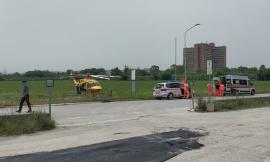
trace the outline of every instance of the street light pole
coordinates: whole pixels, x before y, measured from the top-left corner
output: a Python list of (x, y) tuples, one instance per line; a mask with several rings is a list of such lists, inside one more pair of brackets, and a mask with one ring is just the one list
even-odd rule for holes
[[(188, 31), (189, 31), (195, 27), (201, 25), (199, 24), (200, 23), (196, 24), (189, 28), (185, 31), (184, 40), (184, 49), (188, 48), (187, 47), (186, 38)], [(185, 80), (187, 80), (187, 67), (186, 56), (185, 51), (183, 51), (184, 53), (184, 57), (185, 71)]]
[(177, 66), (176, 68), (177, 60), (177, 37), (175, 37), (175, 62), (174, 71), (175, 75), (174, 79), (176, 80), (176, 79), (177, 71), (176, 73)]

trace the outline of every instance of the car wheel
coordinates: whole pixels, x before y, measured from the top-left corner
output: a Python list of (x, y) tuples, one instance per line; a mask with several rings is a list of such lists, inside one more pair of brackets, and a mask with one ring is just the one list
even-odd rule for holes
[(173, 94), (171, 93), (169, 94), (168, 95), (168, 99), (171, 100), (173, 99)]
[(255, 95), (255, 90), (251, 90), (251, 95)]

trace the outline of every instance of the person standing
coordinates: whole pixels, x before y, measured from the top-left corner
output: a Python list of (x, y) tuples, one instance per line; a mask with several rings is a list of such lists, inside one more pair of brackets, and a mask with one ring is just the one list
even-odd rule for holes
[(224, 92), (225, 88), (223, 83), (222, 82), (221, 80), (220, 82), (220, 96), (224, 96)]
[(184, 97), (189, 98), (189, 86), (187, 82), (188, 81), (185, 81), (184, 86)]
[(219, 91), (220, 93), (220, 86), (219, 81), (215, 81), (215, 96), (220, 96)]
[(29, 91), (29, 87), (27, 85), (27, 81), (22, 81), (23, 84), (22, 95), (19, 107), (19, 108), (20, 109), (15, 112), (21, 113), (24, 102), (26, 102), (28, 107), (28, 113), (32, 112), (30, 100)]
[(212, 83), (210, 81), (207, 85), (208, 89), (208, 95), (210, 95), (211, 96), (213, 92), (212, 91)]

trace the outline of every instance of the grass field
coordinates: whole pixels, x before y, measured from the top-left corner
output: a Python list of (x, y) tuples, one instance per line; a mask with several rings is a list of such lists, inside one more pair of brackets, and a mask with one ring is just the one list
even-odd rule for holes
[[(132, 95), (130, 90), (131, 85), (130, 81), (101, 81), (102, 86), (104, 94), (99, 96), (95, 95), (77, 95), (74, 87), (71, 81), (67, 80), (60, 81), (55, 81), (55, 86), (53, 89), (53, 103), (68, 103), (72, 102), (93, 101), (100, 100), (110, 92), (108, 91), (112, 91), (112, 98), (115, 100), (143, 99), (152, 99), (153, 86), (157, 83), (163, 81), (137, 81), (136, 85), (137, 89), (136, 95)], [(0, 81), (0, 107), (17, 106), (20, 99), (22, 86), (21, 82), (9, 81)], [(45, 81), (30, 81), (29, 83), (31, 100), (32, 104), (46, 104), (48, 101), (48, 91), (45, 85)], [(254, 84), (256, 88), (256, 93), (265, 93), (270, 92), (270, 82), (255, 81)], [(202, 95), (207, 93), (207, 86), (206, 88), (207, 81), (194, 81), (194, 89), (196, 94)]]
[(55, 128), (55, 122), (54, 120), (50, 118), (49, 114), (44, 113), (40, 112), (35, 112), (37, 113), (26, 114), (14, 115), (0, 116), (0, 136), (18, 135), (21, 134), (29, 133), (33, 133), (37, 131), (45, 130), (49, 130)]

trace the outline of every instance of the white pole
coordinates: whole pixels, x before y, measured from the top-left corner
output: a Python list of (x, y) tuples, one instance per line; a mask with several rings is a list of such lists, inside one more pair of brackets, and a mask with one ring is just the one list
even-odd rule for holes
[(49, 102), (48, 100), (49, 104), (48, 102), (49, 106), (49, 113), (50, 117), (52, 117), (51, 106), (51, 101), (52, 95), (51, 90), (52, 92), (51, 87), (48, 87), (49, 95)]
[(175, 77), (174, 77), (176, 81), (176, 77), (177, 71), (176, 73), (177, 67), (176, 68), (177, 62), (177, 37), (175, 37), (175, 65), (174, 69)]

